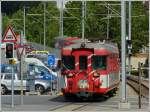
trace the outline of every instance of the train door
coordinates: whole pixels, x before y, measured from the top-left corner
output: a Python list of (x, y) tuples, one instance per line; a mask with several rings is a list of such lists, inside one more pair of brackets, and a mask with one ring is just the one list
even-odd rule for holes
[(78, 86), (76, 87), (80, 89), (84, 89), (89, 90), (89, 88), (92, 92), (93, 86), (92, 87), (93, 83), (91, 82), (92, 76), (93, 75), (89, 75), (92, 71), (91, 62), (92, 64), (91, 59), (92, 57), (94, 52), (93, 51), (92, 49), (88, 49), (84, 48), (86, 49), (79, 49), (72, 52), (72, 54), (75, 58), (75, 67), (76, 71), (79, 71), (76, 74), (75, 83), (77, 84), (74, 84)]

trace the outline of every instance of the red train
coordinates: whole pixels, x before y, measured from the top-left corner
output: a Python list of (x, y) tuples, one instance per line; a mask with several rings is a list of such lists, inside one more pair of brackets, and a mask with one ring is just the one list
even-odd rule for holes
[(77, 43), (67, 46), (63, 47), (61, 51), (62, 61), (62, 65), (63, 67), (61, 73), (65, 80), (65, 87), (61, 89), (64, 95), (65, 96), (76, 95), (80, 97), (90, 97), (90, 96), (98, 94), (98, 95), (103, 94), (111, 93), (116, 91), (119, 85), (120, 78), (119, 75), (120, 66), (119, 65), (119, 51), (117, 45), (101, 42), (77, 42)]

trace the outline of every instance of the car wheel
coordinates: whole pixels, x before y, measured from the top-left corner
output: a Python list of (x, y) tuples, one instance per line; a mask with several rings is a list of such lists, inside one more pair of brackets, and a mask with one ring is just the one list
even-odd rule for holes
[(35, 91), (40, 93), (40, 94), (44, 92), (44, 87), (41, 85), (36, 85), (35, 87)]
[(7, 90), (5, 86), (3, 85), (1, 85), (1, 94), (4, 95), (5, 95)]

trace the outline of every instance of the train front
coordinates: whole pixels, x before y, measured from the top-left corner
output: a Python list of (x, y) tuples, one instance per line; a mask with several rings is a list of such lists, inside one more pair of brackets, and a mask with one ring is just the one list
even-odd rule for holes
[(73, 94), (79, 96), (79, 97), (83, 96), (84, 97), (88, 97), (94, 94), (103, 94), (109, 91), (109, 83), (108, 72), (107, 68), (108, 58), (107, 58), (110, 53), (106, 49), (102, 48), (103, 49), (98, 48), (86, 47), (82, 46), (78, 48), (79, 47), (76, 48), (73, 44), (71, 48), (70, 46), (62, 49), (62, 67), (63, 65), (62, 71), (61, 73), (65, 80), (65, 86), (62, 90), (62, 91), (65, 96)]

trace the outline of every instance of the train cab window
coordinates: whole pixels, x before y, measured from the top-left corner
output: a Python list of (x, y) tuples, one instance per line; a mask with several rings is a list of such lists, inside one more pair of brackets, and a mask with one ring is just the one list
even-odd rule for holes
[(92, 68), (95, 69), (106, 70), (106, 65), (107, 61), (106, 60), (106, 56), (100, 56), (96, 55), (92, 57)]
[(79, 69), (82, 70), (86, 70), (87, 68), (87, 56), (80, 56), (79, 59)]
[(73, 56), (62, 56), (63, 70), (69, 69), (70, 70), (76, 69), (75, 68), (75, 57)]

